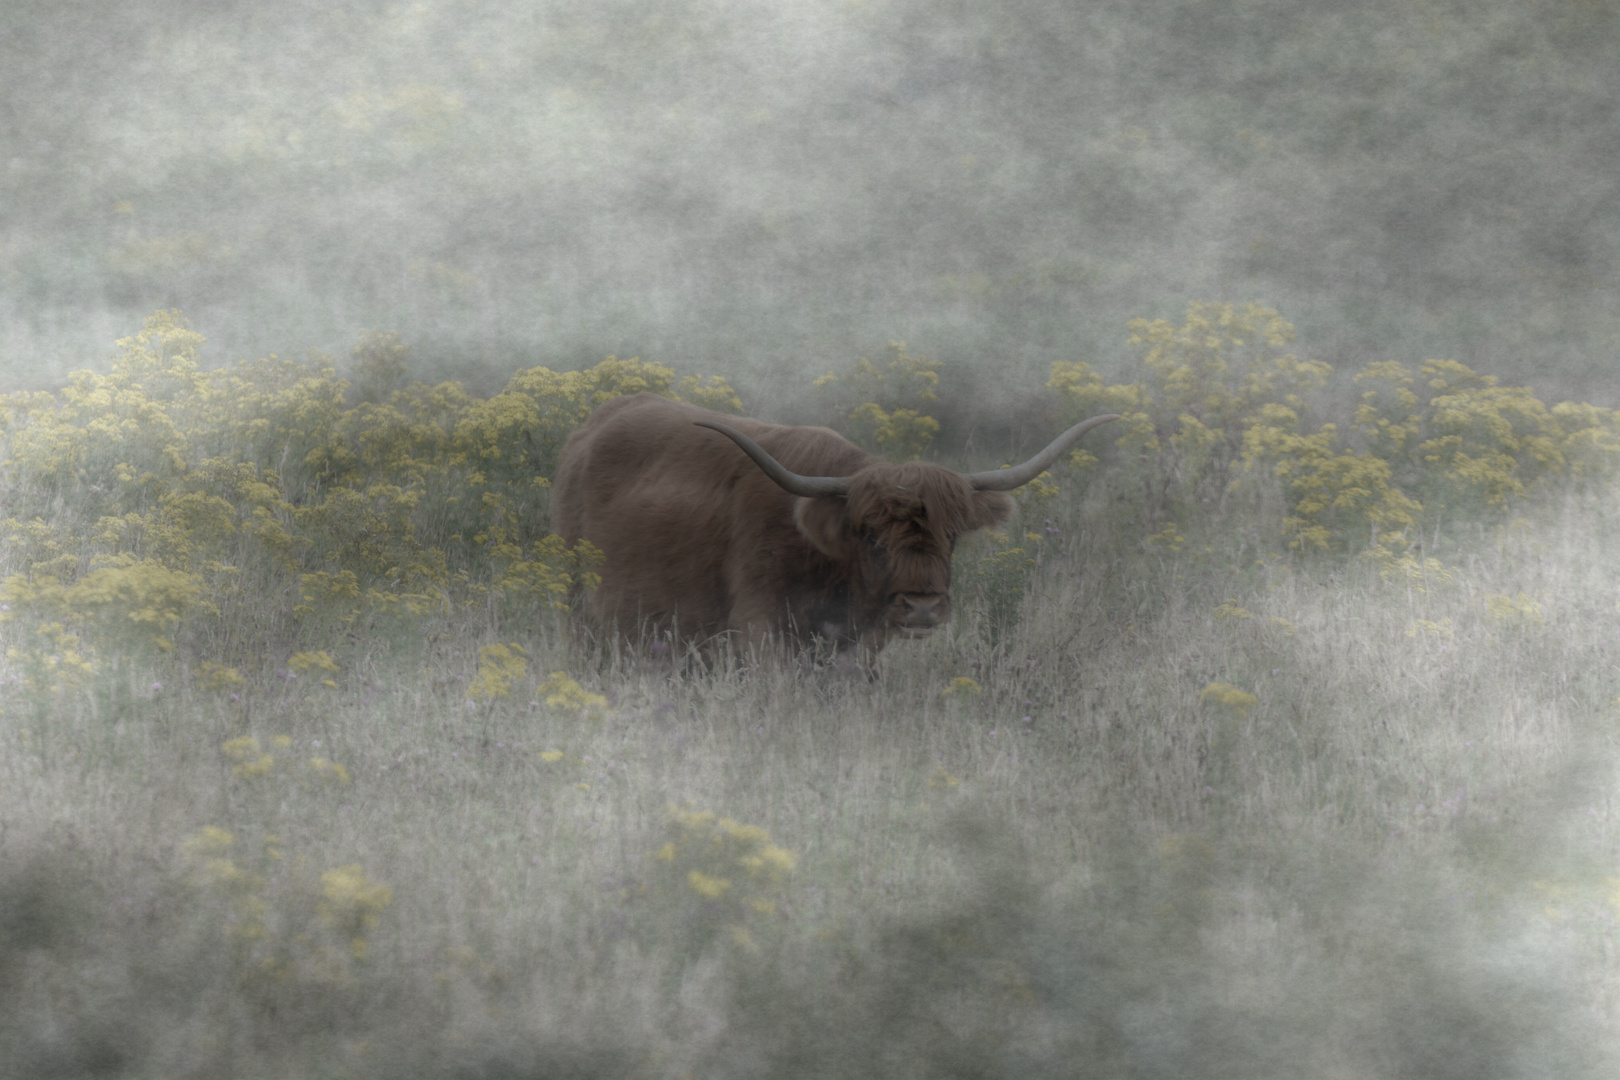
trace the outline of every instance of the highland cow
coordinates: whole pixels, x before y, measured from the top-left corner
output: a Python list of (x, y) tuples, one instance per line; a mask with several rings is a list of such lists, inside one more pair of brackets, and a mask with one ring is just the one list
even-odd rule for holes
[(965, 475), (931, 463), (891, 464), (868, 454), (829, 429), (778, 425), (724, 415), (645, 393), (604, 403), (569, 439), (560, 456), (552, 503), (555, 529), (569, 544), (586, 540), (602, 551), (601, 581), (585, 608), (602, 629), (635, 638), (712, 646), (727, 640), (741, 652), (833, 653), (866, 667), (891, 637), (924, 637), (950, 618), (951, 554), (961, 534), (1005, 522), (1013, 507), (1006, 492), (1031, 481), (1088, 431), (1118, 416), (1096, 416), (1072, 427), (1033, 458), (1015, 467)]

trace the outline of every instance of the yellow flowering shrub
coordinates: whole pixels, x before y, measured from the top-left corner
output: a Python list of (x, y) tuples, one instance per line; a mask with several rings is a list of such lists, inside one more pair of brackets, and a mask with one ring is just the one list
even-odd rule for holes
[(1282, 522), (1285, 540), (1296, 551), (1368, 552), (1386, 576), (1433, 569), (1405, 555), (1416, 526), (1449, 507), (1496, 508), (1529, 494), (1553, 477), (1608, 481), (1620, 475), (1620, 419), (1615, 410), (1573, 403), (1546, 406), (1526, 388), (1505, 387), (1453, 360), (1428, 360), (1415, 371), (1396, 361), (1373, 361), (1352, 377), (1358, 394), (1350, 426), (1308, 422), (1333, 371), (1329, 365), (1284, 352), (1295, 331), (1272, 308), (1194, 301), (1180, 326), (1168, 320), (1132, 320), (1128, 343), (1140, 347), (1140, 381), (1111, 385), (1083, 362), (1055, 362), (1047, 387), (1062, 396), (1076, 416), (1117, 411), (1124, 419), (1110, 428), (1127, 484), (1139, 481), (1148, 512), (1164, 512), (1192, 501), (1223, 503), (1251, 477), (1271, 475), (1279, 482), (1290, 507)]
[(468, 696), (476, 701), (489, 702), (509, 697), (514, 684), (522, 679), (527, 671), (526, 654), (520, 644), (513, 643), (509, 645), (497, 644), (481, 647), (479, 651), (477, 673), (468, 687)]
[(1151, 392), (1141, 383), (1105, 385), (1101, 375), (1083, 361), (1059, 361), (1053, 363), (1047, 388), (1058, 392), (1077, 416), (1087, 416), (1109, 412), (1120, 414), (1122, 419), (1111, 426), (1110, 433), (1118, 449), (1141, 460), (1150, 460), (1161, 448), (1150, 407), (1152, 403)]
[(1403, 534), (1390, 533), (1379, 537), (1377, 542), (1362, 552), (1361, 557), (1377, 567), (1381, 579), (1400, 583), (1415, 593), (1426, 594), (1436, 587), (1450, 583), (1454, 577), (1454, 571), (1439, 560), (1419, 553), (1414, 545), (1408, 542)]
[(939, 430), (939, 422), (912, 409), (897, 408), (890, 413), (874, 402), (864, 402), (847, 415), (856, 433), (856, 441), (872, 446), (881, 455), (893, 461), (913, 460), (919, 457)]
[(390, 887), (370, 878), (359, 863), (327, 869), (316, 879), (284, 872), (287, 864), (279, 836), (265, 832), (256, 845), (223, 828), (206, 826), (180, 843), (180, 855), (192, 893), (201, 905), (216, 909), (218, 924), (245, 991), (279, 998), (282, 994), (294, 997), (315, 988), (347, 988), (353, 986), (370, 949), (367, 934), (377, 927), (394, 898)]
[(912, 460), (920, 456), (939, 431), (940, 423), (917, 408), (935, 400), (938, 381), (938, 362), (909, 352), (904, 342), (890, 342), (887, 362), (881, 367), (862, 356), (842, 374), (829, 373), (816, 379), (812, 385), (829, 393), (843, 419), (849, 422), (848, 436), (859, 445), (894, 462)]
[(1521, 592), (1514, 597), (1498, 594), (1487, 594), (1486, 599), (1487, 611), (1492, 620), (1501, 625), (1522, 630), (1539, 628), (1544, 622), (1544, 615), (1540, 604), (1533, 598)]
[(1260, 407), (1244, 434), (1245, 461), (1250, 467), (1267, 464), (1296, 500), (1283, 523), (1284, 533), (1293, 548), (1330, 550), (1345, 536), (1364, 537), (1369, 544), (1375, 542), (1380, 532), (1401, 532), (1414, 524), (1423, 507), (1392, 485), (1390, 464), (1371, 453), (1353, 454), (1338, 452), (1337, 427), (1329, 422), (1313, 435), (1298, 435), (1298, 415), (1285, 405), (1269, 404)]
[(1416, 449), (1453, 498), (1481, 498), (1491, 506), (1501, 506), (1509, 496), (1520, 496), (1543, 475), (1560, 473), (1565, 463), (1560, 449), (1563, 439), (1552, 413), (1525, 388), (1499, 387), (1495, 377), (1479, 375), (1455, 360), (1428, 360), (1420, 367), (1432, 395), (1427, 404), (1424, 428), (1429, 436)]
[(563, 442), (600, 405), (619, 396), (648, 392), (729, 412), (741, 412), (741, 402), (723, 379), (713, 375), (704, 380), (692, 375), (678, 382), (676, 372), (665, 365), (633, 358), (624, 361), (612, 356), (588, 370), (559, 373), (540, 366), (514, 375), (502, 391), (486, 401), (471, 401), (454, 427), (453, 447), (492, 475), (519, 480), (552, 474)]
[(297, 782), (297, 786), (308, 788), (312, 784), (331, 783), (347, 786), (351, 778), (346, 766), (324, 757), (312, 757), (299, 761), (293, 751), (293, 740), (284, 734), (271, 737), (268, 748), (252, 735), (242, 735), (225, 741), (220, 747), (221, 755), (232, 764), (231, 774), (235, 779), (252, 780), (273, 775)]
[(337, 689), (337, 683), (331, 676), (338, 674), (340, 670), (335, 660), (324, 651), (294, 653), (288, 660), (287, 669), (291, 677), (306, 676), (319, 679), (322, 685), (331, 689)]
[[(238, 942), (259, 942), (267, 936), (265, 922), (267, 907), (260, 893), (265, 883), (265, 875), (239, 866), (236, 854), (237, 836), (230, 831), (214, 826), (206, 826), (182, 842), (180, 849), (188, 868), (188, 879), (193, 888), (223, 901), (228, 913), (228, 936)], [(275, 848), (275, 844), (265, 844), (266, 854)]]
[(1427, 360), (1416, 373), (1395, 362), (1375, 362), (1354, 377), (1368, 385), (1355, 416), (1356, 427), (1372, 451), (1390, 464), (1402, 480), (1445, 502), (1500, 507), (1552, 477), (1613, 478), (1620, 470), (1620, 425), (1613, 410), (1567, 402), (1548, 408), (1528, 388), (1500, 386), (1496, 377), (1480, 374), (1455, 360)]
[(1208, 684), (1200, 694), (1200, 703), (1228, 710), (1240, 717), (1246, 717), (1260, 703), (1257, 696), (1234, 685), (1222, 682)]
[(341, 764), (322, 757), (313, 757), (307, 760), (308, 771), (316, 778), (320, 780), (326, 780), (341, 785), (346, 785), (352, 782), (348, 770)]
[(333, 658), (323, 651), (316, 652), (302, 652), (294, 654), (288, 659), (288, 668), (300, 674), (315, 671), (324, 671), (336, 674), (340, 670)]
[(951, 682), (940, 694), (941, 698), (962, 697), (976, 697), (982, 694), (982, 687), (980, 683), (970, 677), (961, 676), (953, 678)]
[(1390, 463), (1409, 460), (1422, 429), (1422, 418), (1418, 411), (1420, 399), (1413, 389), (1414, 374), (1402, 364), (1392, 361), (1372, 362), (1353, 377), (1356, 385), (1364, 385), (1354, 416), (1354, 422), (1371, 453)]
[(1123, 419), (1110, 429), (1115, 445), (1147, 471), (1147, 491), (1164, 510), (1179, 498), (1217, 496), (1224, 492), (1242, 455), (1245, 424), (1263, 405), (1276, 405), (1298, 412), (1305, 407), (1306, 398), (1324, 386), (1330, 366), (1283, 351), (1296, 331), (1272, 309), (1255, 304), (1235, 305), (1195, 300), (1179, 326), (1168, 320), (1131, 320), (1128, 344), (1141, 348), (1142, 381), (1108, 387), (1090, 366), (1078, 361), (1054, 362), (1047, 387), (1061, 393), (1077, 416), (1118, 411)]
[(396, 331), (373, 331), (362, 338), (351, 352), (352, 389), (361, 401), (374, 402), (385, 400), (396, 390), (400, 388), (406, 373), (410, 348)]
[(610, 702), (605, 696), (586, 691), (580, 684), (561, 671), (553, 671), (538, 687), (537, 692), (548, 708), (565, 712), (582, 711), (593, 719), (599, 718)]
[[(201, 338), (177, 311), (159, 311), (136, 334), (119, 341), (110, 372), (75, 371), (58, 393), (10, 393), (0, 399), (0, 482), (8, 515), (0, 524), (7, 557), (0, 569), (0, 614), (15, 622), (7, 646), (40, 690), (84, 682), (98, 658), (194, 641), (211, 663), (248, 669), (206, 642), (215, 618), (255, 629), (231, 637), (242, 642), (297, 631), (305, 649), (335, 651), (345, 635), (391, 620), (489, 610), (516, 618), (568, 610), (596, 582), (600, 553), (547, 534), (548, 483), (560, 445), (597, 405), (623, 394), (653, 392), (731, 412), (742, 410), (734, 390), (719, 376), (680, 375), (662, 364), (612, 357), (582, 372), (523, 371), (490, 399), (477, 398), (455, 383), (404, 385), (409, 348), (393, 333), (370, 333), (353, 350), (354, 390), (330, 357), (266, 358), (204, 369)], [(175, 659), (193, 666), (203, 661), (184, 647)]]
[(48, 625), (65, 624), (102, 629), (110, 640), (150, 643), (165, 651), (173, 646), (167, 635), (198, 603), (202, 588), (197, 576), (127, 556), (88, 572), (69, 584), (48, 573), (31, 580), (21, 573), (0, 582), (0, 602), (8, 609), (1, 614), (11, 619), (26, 611)]
[(486, 544), (494, 578), (492, 588), (499, 598), (521, 610), (527, 603), (559, 611), (569, 610), (580, 589), (593, 590), (601, 581), (595, 570), (604, 559), (602, 552), (584, 540), (569, 548), (558, 535), (552, 534), (530, 543), (526, 551), (520, 544), (515, 528), (498, 522), (486, 532), (474, 537), (474, 541)]
[[(60, 692), (80, 689), (89, 685), (96, 671), (93, 655), (81, 645), (79, 637), (71, 633), (60, 622), (42, 622), (36, 626), (24, 645), (7, 647), (6, 659), (19, 669), (24, 689), (35, 695), (52, 695)], [(0, 613), (0, 618), (9, 615), (9, 611)]]
[(1561, 437), (1559, 452), (1564, 460), (1566, 474), (1577, 479), (1613, 480), (1620, 476), (1620, 411), (1583, 403), (1564, 402), (1553, 406), (1550, 411)]
[(1143, 546), (1146, 550), (1173, 553), (1181, 551), (1185, 545), (1187, 539), (1179, 530), (1175, 522), (1170, 522), (1154, 533), (1143, 539)]
[(321, 891), (316, 910), (322, 925), (348, 939), (351, 954), (355, 960), (364, 960), (369, 949), (364, 933), (378, 926), (382, 913), (392, 904), (393, 895), (391, 887), (368, 878), (360, 864), (348, 864), (321, 873)]
[(263, 749), (256, 738), (249, 736), (241, 736), (227, 741), (221, 745), (221, 751), (227, 759), (233, 762), (232, 775), (239, 779), (248, 779), (268, 774), (275, 766), (275, 757)]
[(723, 933), (735, 944), (748, 949), (755, 948), (753, 933), (778, 913), (788, 879), (797, 866), (798, 855), (773, 843), (767, 830), (707, 811), (673, 806), (668, 810), (668, 840), (651, 855), (655, 866), (653, 889), (667, 908), (681, 912), (691, 935), (690, 946), (695, 953)]
[(1061, 494), (1062, 489), (1054, 480), (1050, 471), (1043, 471), (1026, 484), (1014, 491), (1013, 496), (1020, 509), (1025, 515), (1029, 515)]
[(240, 670), (210, 661), (202, 661), (193, 677), (199, 690), (229, 691), (234, 690), (247, 680), (241, 676)]

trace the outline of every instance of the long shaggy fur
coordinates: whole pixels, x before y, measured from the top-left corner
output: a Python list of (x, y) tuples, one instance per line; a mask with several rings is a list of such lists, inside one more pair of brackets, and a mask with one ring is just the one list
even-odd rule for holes
[[(872, 656), (893, 633), (925, 633), (949, 617), (950, 556), (958, 535), (1005, 521), (1012, 506), (1006, 494), (973, 491), (959, 473), (930, 463), (890, 464), (871, 456), (828, 429), (774, 425), (719, 414), (646, 393), (613, 400), (599, 408), (563, 448), (553, 492), (554, 527), (570, 544), (585, 539), (603, 551), (602, 582), (587, 605), (600, 625), (632, 637), (648, 635), (704, 642), (731, 634), (739, 647), (758, 648), (773, 640), (797, 648), (821, 641)], [(695, 420), (721, 421), (751, 437), (787, 468), (805, 476), (851, 476), (849, 497), (803, 498), (784, 491), (723, 434), (696, 425)]]

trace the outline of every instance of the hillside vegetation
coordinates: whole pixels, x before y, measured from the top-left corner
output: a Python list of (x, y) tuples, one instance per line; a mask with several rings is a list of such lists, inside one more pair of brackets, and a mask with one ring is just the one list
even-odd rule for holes
[[(364, 338), (341, 379), (330, 357), (200, 367), (200, 336), (169, 310), (123, 341), (111, 372), (4, 398), (0, 494), (0, 1070), (36, 1076), (1602, 1076), (1616, 1061), (1620, 838), (1613, 816), (1613, 727), (1620, 714), (1620, 560), (1614, 559), (1620, 418), (1603, 407), (1544, 401), (1451, 360), (1380, 361), (1348, 374), (1290, 351), (1294, 329), (1269, 308), (1197, 302), (1182, 320), (1131, 323), (1137, 379), (1113, 384), (1083, 363), (1055, 363), (1046, 389), (1057, 411), (1125, 417), (1020, 493), (1014, 521), (957, 552), (955, 622), (929, 640), (890, 647), (874, 680), (803, 668), (705, 667), (576, 632), (567, 614), (598, 560), (549, 532), (546, 485), (562, 441), (602, 400), (643, 390), (742, 412), (724, 380), (616, 357), (573, 373), (533, 367), (487, 398), (454, 384), (405, 384), (406, 344), (391, 334)], [(928, 452), (938, 365), (898, 344), (816, 382), (830, 421), (894, 458)]]

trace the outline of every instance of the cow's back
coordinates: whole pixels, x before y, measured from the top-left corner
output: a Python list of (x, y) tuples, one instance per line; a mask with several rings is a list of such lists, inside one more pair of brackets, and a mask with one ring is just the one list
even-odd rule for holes
[(630, 490), (639, 489), (651, 495), (672, 494), (675, 488), (713, 489), (716, 483), (714, 463), (703, 461), (701, 436), (707, 433), (694, 423), (701, 418), (722, 419), (719, 415), (647, 392), (613, 399), (595, 410), (584, 425), (566, 441), (561, 453), (552, 496), (553, 528), (566, 540), (591, 539), (602, 513), (621, 501)]
[(569, 542), (590, 538), (593, 512), (623, 499), (627, 491), (638, 487), (654, 501), (698, 499), (681, 503), (689, 515), (704, 517), (765, 509), (764, 503), (784, 504), (789, 498), (722, 435), (696, 425), (698, 420), (721, 421), (751, 436), (788, 468), (811, 475), (850, 475), (871, 458), (829, 429), (781, 426), (717, 413), (647, 392), (614, 399), (600, 406), (566, 442), (561, 453), (552, 493), (553, 528)]

